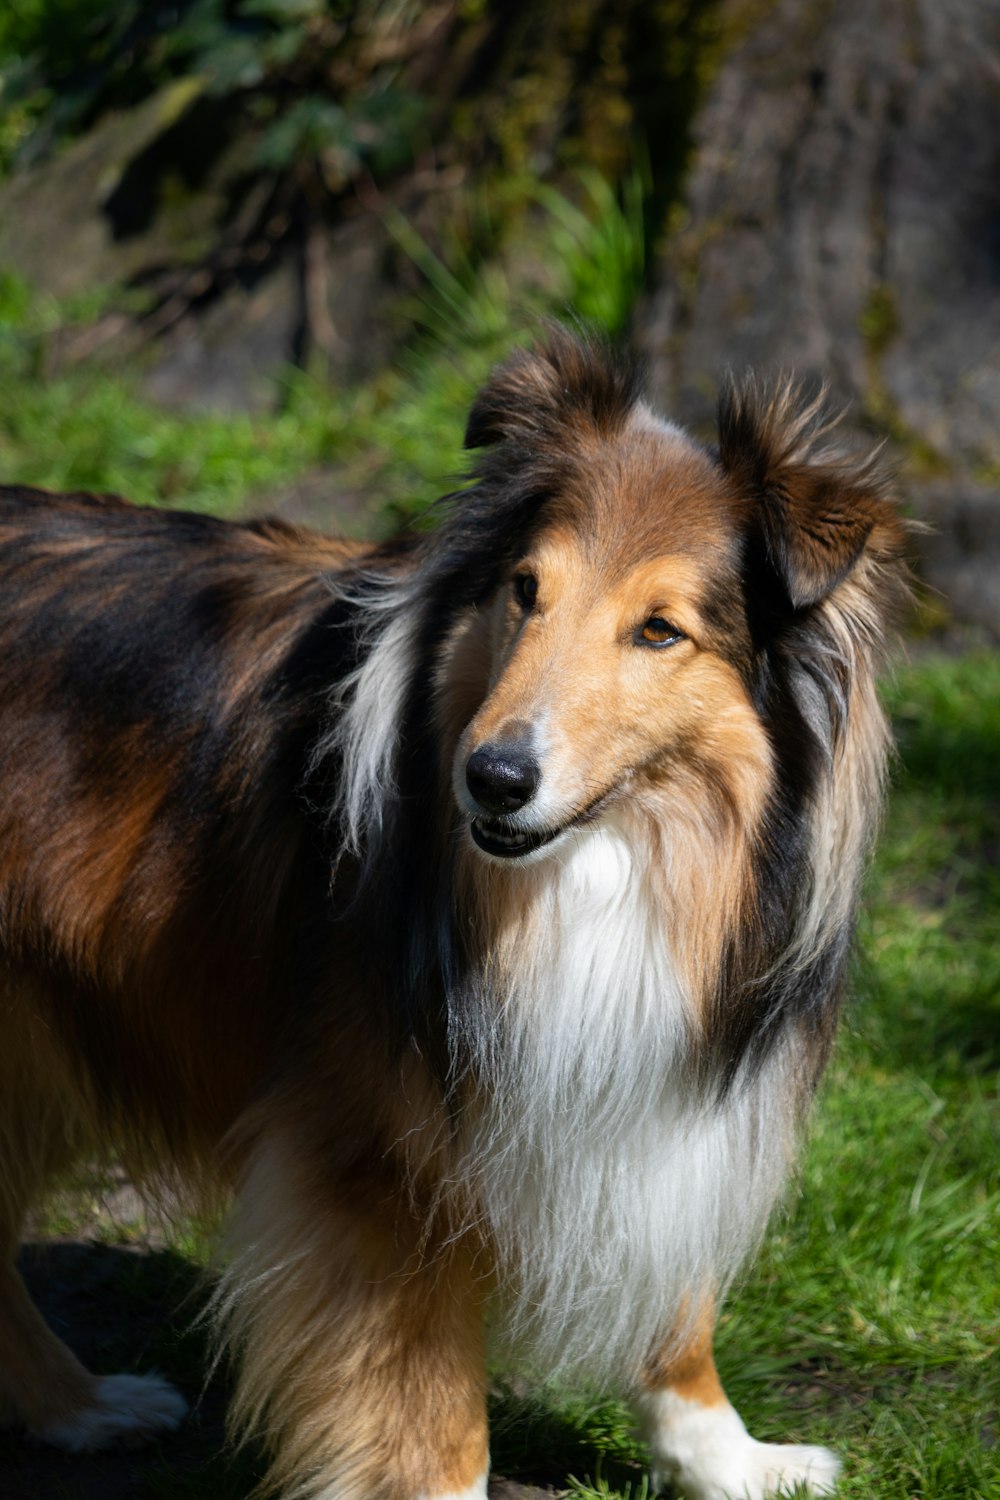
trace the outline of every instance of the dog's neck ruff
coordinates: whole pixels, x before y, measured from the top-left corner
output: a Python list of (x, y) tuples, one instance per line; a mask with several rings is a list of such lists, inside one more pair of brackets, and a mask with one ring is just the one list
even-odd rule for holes
[(468, 1144), (460, 1171), (494, 1246), (504, 1294), (499, 1342), (505, 1356), (545, 1372), (631, 1384), (653, 1344), (684, 1332), (677, 1319), (696, 1315), (700, 1296), (720, 1292), (756, 1242), (785, 1176), (792, 1147), (794, 1109), (783, 1086), (784, 1054), (779, 1048), (755, 1081), (718, 1103), (698, 1087), (690, 1061), (695, 1019), (669, 953), (637, 815), (614, 811), (593, 827), (575, 833), (559, 856), (516, 871), (488, 871), (486, 925), (493, 923), (476, 992), (453, 1026), (452, 1049), (474, 1078)]

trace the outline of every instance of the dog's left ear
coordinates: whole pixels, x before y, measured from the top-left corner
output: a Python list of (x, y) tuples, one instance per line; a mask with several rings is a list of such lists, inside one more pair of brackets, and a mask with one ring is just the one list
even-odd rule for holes
[(726, 380), (719, 403), (719, 457), (722, 466), (748, 501), (748, 550), (767, 565), (794, 612), (819, 603), (840, 583), (857, 563), (876, 524), (887, 512), (885, 481), (873, 457), (844, 457), (823, 445), (831, 424), (823, 420), (823, 395), (808, 400), (790, 380), (768, 390), (749, 377)]

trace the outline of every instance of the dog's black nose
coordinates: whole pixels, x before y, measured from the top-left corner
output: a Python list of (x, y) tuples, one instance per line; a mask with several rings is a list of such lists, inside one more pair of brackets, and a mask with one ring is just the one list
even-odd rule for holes
[(466, 770), (466, 779), (469, 790), (480, 806), (490, 813), (499, 814), (513, 812), (525, 805), (535, 793), (540, 780), (540, 767), (521, 745), (496, 745), (486, 744), (470, 755)]

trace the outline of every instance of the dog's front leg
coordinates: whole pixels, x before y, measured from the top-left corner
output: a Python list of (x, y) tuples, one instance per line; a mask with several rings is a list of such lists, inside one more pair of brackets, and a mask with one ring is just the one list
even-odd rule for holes
[(242, 1360), (234, 1411), (236, 1424), (261, 1434), (273, 1453), (276, 1490), (300, 1500), (483, 1500), (488, 1466), (482, 1285), (472, 1248), (440, 1238), (430, 1245), (406, 1191), (376, 1170), (333, 1181), (319, 1159), (272, 1138), (249, 1167), (234, 1226), (234, 1257), (219, 1296), (223, 1329)]
[(799, 1485), (810, 1495), (824, 1496), (833, 1493), (840, 1465), (835, 1455), (823, 1447), (761, 1443), (752, 1438), (725, 1393), (715, 1368), (712, 1351), (713, 1318), (707, 1310), (679, 1349), (673, 1340), (647, 1367), (644, 1388), (635, 1405), (651, 1451), (651, 1478), (653, 1490), (674, 1484), (687, 1500), (764, 1500), (768, 1497), (791, 1494)]

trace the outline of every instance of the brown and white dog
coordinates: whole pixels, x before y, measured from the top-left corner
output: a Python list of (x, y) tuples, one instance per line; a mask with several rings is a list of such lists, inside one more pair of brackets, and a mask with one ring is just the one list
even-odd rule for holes
[(0, 490), (0, 934), (3, 962), (0, 1058), (0, 1399), (5, 1415), (46, 1441), (79, 1450), (176, 1426), (184, 1402), (156, 1375), (92, 1375), (43, 1324), (12, 1264), (25, 1209), (73, 1161), (113, 1149), (147, 1182), (183, 1184), (196, 1203), (232, 1195), (228, 1260), (215, 1303), (221, 1329), (241, 1360), (234, 1420), (267, 1438), (277, 1490), (300, 1500), (477, 1500), (487, 1483), (486, 1326), (505, 1355), (546, 1373), (608, 1382), (633, 1394), (648, 1433), (655, 1475), (696, 1500), (766, 1496), (798, 1483), (829, 1493), (838, 1463), (825, 1449), (755, 1443), (726, 1399), (712, 1365), (713, 1315), (733, 1274), (755, 1246), (791, 1167), (797, 1130), (831, 1041), (862, 865), (879, 805), (888, 736), (873, 684), (887, 618), (903, 593), (902, 527), (875, 465), (830, 451), (815, 403), (741, 379), (723, 390), (717, 452), (651, 414), (626, 363), (561, 331), (500, 367), (473, 405), (466, 441), (481, 451), (473, 485), (445, 501), (436, 531), (380, 548), (328, 540), (287, 526), (137, 509), (116, 498)]

